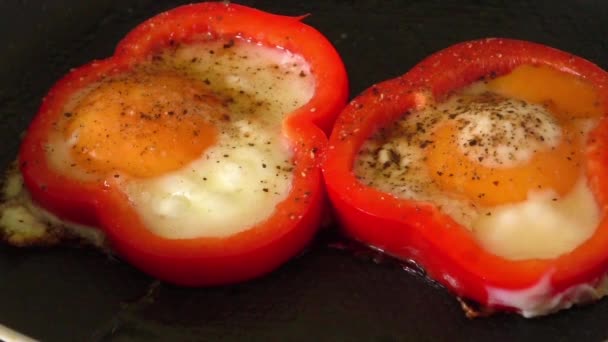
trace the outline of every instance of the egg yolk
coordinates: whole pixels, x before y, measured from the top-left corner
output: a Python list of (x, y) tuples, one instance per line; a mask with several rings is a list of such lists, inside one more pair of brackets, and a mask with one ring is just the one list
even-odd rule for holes
[(214, 144), (217, 137), (217, 130), (210, 121), (210, 118), (229, 118), (223, 105), (202, 83), (174, 73), (150, 73), (139, 71), (122, 77), (105, 81), (82, 98), (71, 112), (64, 114), (69, 118), (64, 130), (64, 136), (71, 145), (70, 155), (74, 163), (90, 173), (106, 175), (110, 172), (123, 172), (138, 178), (152, 177), (179, 169), (200, 156), (204, 150)]
[(490, 80), (487, 85), (489, 90), (501, 95), (524, 100), (534, 103), (545, 105), (558, 119), (565, 120), (580, 118), (596, 118), (602, 116), (602, 107), (599, 102), (597, 93), (592, 85), (577, 77), (566, 73), (557, 71), (551, 68), (528, 65), (522, 65), (507, 75)]
[(526, 200), (530, 190), (552, 190), (561, 195), (568, 193), (578, 180), (580, 174), (581, 152), (580, 148), (581, 143), (570, 130), (564, 129), (562, 139), (559, 145), (553, 148), (546, 148), (535, 153), (530, 160), (512, 167), (505, 168), (499, 167), (488, 167), (471, 159), (467, 155), (458, 152), (459, 148), (455, 138), (457, 133), (456, 125), (443, 125), (436, 130), (434, 136), (436, 140), (433, 148), (429, 149), (427, 156), (427, 164), (431, 170), (437, 170), (430, 175), (443, 190), (463, 194), (475, 203), (485, 206), (491, 206), (522, 201)]
[[(552, 190), (561, 196), (569, 192), (580, 177), (584, 142), (582, 129), (576, 119), (600, 117), (601, 113), (597, 95), (591, 86), (578, 78), (546, 67), (538, 67), (525, 65), (515, 69), (512, 73), (487, 82), (487, 90), (502, 96), (519, 99), (545, 107), (555, 120), (561, 132), (558, 143), (554, 145), (542, 144), (543, 136), (536, 136), (540, 142), (531, 156), (507, 165), (492, 165), (484, 164), (482, 158), (472, 158), (467, 151), (467, 146), (461, 149), (462, 142), (457, 139), (459, 127), (454, 121), (438, 125), (433, 134), (433, 147), (426, 149), (426, 163), (429, 168), (431, 177), (442, 190), (463, 195), (478, 205), (491, 206), (522, 201), (526, 200), (530, 191)], [(515, 122), (513, 129), (523, 128), (524, 135), (528, 135), (529, 131), (525, 121)], [(517, 151), (520, 147), (511, 145), (513, 140), (507, 135), (502, 137), (504, 143)], [(472, 146), (478, 142), (472, 138), (468, 144)], [(497, 111), (491, 115), (502, 116)]]

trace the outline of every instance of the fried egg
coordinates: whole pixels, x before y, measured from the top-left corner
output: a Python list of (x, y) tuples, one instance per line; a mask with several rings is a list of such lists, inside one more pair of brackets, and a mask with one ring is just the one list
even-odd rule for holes
[[(46, 147), (46, 154), (52, 168), (66, 175), (84, 181), (102, 181), (110, 178), (126, 195), (146, 227), (159, 236), (172, 239), (207, 237), (223, 237), (238, 233), (264, 220), (272, 214), (276, 205), (287, 197), (291, 188), (293, 163), (291, 150), (281, 134), (282, 122), (286, 115), (308, 102), (314, 93), (315, 81), (309, 66), (301, 56), (279, 48), (271, 48), (240, 39), (220, 40), (171, 47), (149, 58), (147, 62), (119, 75), (110, 76), (80, 91), (68, 102), (60, 119), (55, 122)], [(59, 225), (80, 233), (86, 228), (67, 222), (61, 222), (31, 202), (16, 168), (9, 173), (4, 191), (5, 203), (0, 206), (0, 222), (5, 234), (33, 239), (40, 238)]]
[(441, 211), (469, 230), (479, 244), (492, 253), (512, 260), (553, 258), (571, 251), (591, 236), (599, 224), (600, 211), (586, 180), (583, 153), (587, 135), (602, 114), (593, 88), (582, 80), (546, 67), (524, 65), (501, 77), (480, 81), (438, 100), (424, 94), (421, 106), (377, 132), (364, 143), (355, 162), (354, 171), (361, 182), (398, 197), (434, 203)]

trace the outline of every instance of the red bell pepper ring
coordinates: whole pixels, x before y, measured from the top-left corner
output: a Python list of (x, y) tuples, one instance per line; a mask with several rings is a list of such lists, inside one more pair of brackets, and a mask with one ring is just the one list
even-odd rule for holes
[[(19, 163), (26, 187), (36, 203), (63, 219), (100, 228), (105, 234), (111, 246), (118, 254), (138, 268), (161, 280), (188, 286), (225, 284), (246, 280), (270, 272), (302, 250), (311, 239), (319, 226), (323, 210), (324, 196), (319, 157), (328, 142), (325, 132), (329, 130), (337, 114), (346, 103), (348, 91), (347, 78), (343, 64), (335, 49), (321, 33), (301, 22), (302, 17), (289, 17), (271, 14), (239, 5), (218, 2), (186, 5), (155, 16), (136, 27), (119, 43), (112, 57), (85, 65), (72, 71), (54, 85), (45, 98), (39, 111), (28, 130), (19, 153)], [(124, 194), (114, 187), (111, 178), (100, 182), (83, 182), (68, 177), (50, 167), (44, 151), (48, 133), (68, 100), (79, 90), (106, 77), (128, 71), (155, 52), (176, 43), (188, 44), (203, 34), (224, 39), (239, 37), (271, 47), (283, 48), (300, 55), (309, 63), (316, 82), (313, 98), (286, 118), (283, 122), (282, 132), (293, 148), (294, 174), (291, 191), (286, 199), (278, 204), (273, 214), (266, 220), (242, 232), (223, 238), (167, 239), (154, 234), (144, 226)]]
[(323, 168), (328, 194), (344, 231), (353, 238), (404, 260), (413, 260), (424, 268), (429, 276), (460, 297), (473, 300), (492, 310), (518, 311), (526, 317), (553, 312), (606, 294), (605, 281), (608, 268), (608, 223), (605, 216), (608, 202), (608, 119), (603, 115), (597, 127), (590, 133), (585, 150), (587, 180), (601, 210), (601, 222), (592, 236), (572, 251), (553, 259), (533, 259), (514, 261), (493, 254), (480, 247), (469, 231), (441, 212), (434, 204), (398, 198), (363, 184), (357, 180), (353, 172), (353, 163), (362, 144), (376, 129), (393, 121), (415, 107), (422, 91), (430, 92), (437, 98), (489, 75), (504, 75), (522, 64), (541, 65), (583, 78), (597, 90), (603, 113), (608, 114), (608, 74), (597, 66), (586, 60), (558, 50), (534, 43), (504, 39), (487, 39), (458, 44), (428, 57), (403, 76), (374, 85), (352, 101), (339, 116), (333, 130)]

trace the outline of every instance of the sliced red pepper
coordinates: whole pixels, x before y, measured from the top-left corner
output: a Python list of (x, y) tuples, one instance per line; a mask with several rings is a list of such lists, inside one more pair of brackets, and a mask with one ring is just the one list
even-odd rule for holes
[[(122, 257), (143, 271), (168, 282), (191, 286), (223, 284), (246, 280), (270, 272), (303, 249), (319, 227), (323, 209), (324, 197), (319, 158), (327, 143), (326, 135), (336, 116), (347, 100), (347, 79), (343, 63), (334, 48), (321, 33), (301, 22), (302, 17), (289, 17), (271, 14), (239, 5), (217, 2), (182, 6), (156, 16), (137, 26), (118, 45), (112, 57), (85, 65), (72, 71), (54, 85), (45, 98), (39, 111), (28, 130), (19, 153), (19, 163), (26, 187), (36, 203), (63, 219), (100, 228), (106, 235), (112, 248)], [(279, 204), (268, 219), (242, 232), (223, 238), (168, 239), (156, 235), (145, 227), (124, 194), (115, 187), (111, 179), (95, 182), (80, 181), (61, 174), (50, 166), (45, 154), (45, 146), (50, 129), (59, 116), (64, 115), (63, 108), (76, 92), (102, 79), (127, 72), (159, 51), (172, 45), (193, 43), (202, 36), (228, 40), (234, 37), (299, 54), (309, 63), (316, 82), (313, 98), (285, 119), (282, 130), (293, 150), (294, 174), (291, 190), (287, 198)]]
[[(323, 167), (328, 193), (344, 231), (353, 238), (402, 259), (413, 260), (424, 268), (429, 276), (460, 297), (473, 300), (492, 309), (516, 310), (528, 316), (551, 312), (605, 294), (605, 289), (600, 289), (608, 268), (608, 223), (605, 216), (608, 203), (608, 125), (608, 74), (596, 65), (579, 57), (541, 45), (528, 42), (504, 39), (487, 39), (458, 44), (430, 56), (401, 77), (374, 85), (352, 101), (338, 118), (331, 136), (329, 148)], [(480, 247), (468, 230), (443, 213), (434, 204), (397, 198), (361, 183), (354, 175), (353, 164), (363, 142), (380, 127), (387, 125), (418, 105), (421, 94), (431, 92), (435, 98), (440, 98), (479, 79), (507, 74), (515, 68), (526, 64), (547, 67), (582, 78), (596, 89), (603, 115), (597, 127), (590, 133), (585, 151), (587, 180), (601, 210), (601, 222), (592, 236), (577, 248), (554, 259), (533, 259), (514, 261), (495, 255)], [(497, 300), (495, 293), (503, 293), (503, 300)]]

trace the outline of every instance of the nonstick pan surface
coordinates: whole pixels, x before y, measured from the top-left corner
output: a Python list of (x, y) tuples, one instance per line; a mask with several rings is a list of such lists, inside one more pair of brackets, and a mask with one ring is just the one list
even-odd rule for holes
[[(608, 299), (547, 317), (529, 320), (506, 314), (475, 320), (465, 318), (456, 300), (445, 291), (399, 265), (359, 248), (338, 248), (345, 245), (333, 226), (321, 233), (310, 249), (270, 275), (247, 283), (224, 287), (195, 289), (181, 288), (157, 282), (122, 262), (92, 249), (70, 247), (25, 249), (0, 246), (0, 323), (43, 341), (212, 341), (216, 340), (423, 341), (599, 341), (608, 338)], [(374, 83), (403, 74), (416, 63), (433, 52), (461, 41), (492, 36), (530, 40), (552, 46), (589, 59), (604, 68), (608, 68), (608, 2), (599, 0), (563, 1), (411, 1), (385, 0), (284, 1), (260, 0), (240, 3), (276, 13), (291, 15), (312, 14), (304, 20), (325, 34), (334, 44), (344, 59), (351, 82), (351, 98)], [(44, 94), (55, 80), (72, 68), (93, 59), (109, 56), (119, 39), (141, 21), (162, 11), (184, 3), (179, 1), (130, 0), (80, 1), (25, 1), (0, 1), (0, 43), (0, 166), (5, 167), (14, 158), (21, 134), (36, 111)]]

